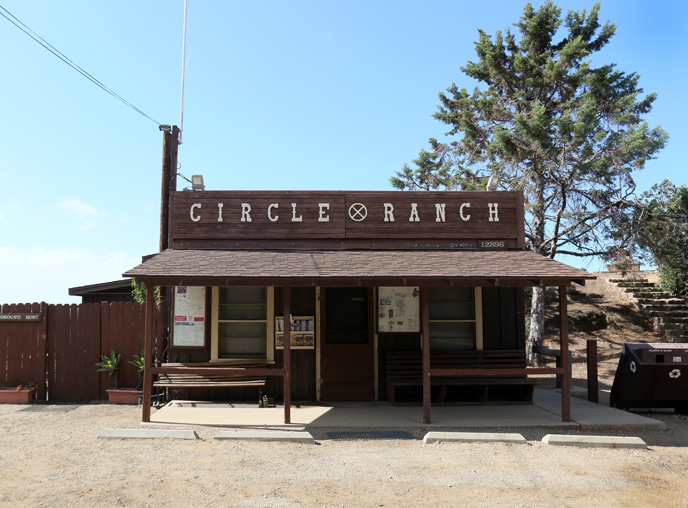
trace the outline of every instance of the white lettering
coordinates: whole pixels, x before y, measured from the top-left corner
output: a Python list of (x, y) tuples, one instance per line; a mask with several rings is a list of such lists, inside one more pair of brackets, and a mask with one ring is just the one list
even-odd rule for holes
[(417, 203), (411, 203), (412, 207), (411, 214), (409, 220), (409, 222), (420, 222), (420, 219), (417, 208)]
[(319, 203), (319, 209), (318, 222), (329, 222), (329, 216), (325, 215), (327, 210), (328, 212), (330, 207), (329, 203)]
[(443, 203), (437, 203), (435, 204), (436, 210), (436, 222), (445, 222), (446, 218), (445, 205), (447, 204)]
[(393, 204), (389, 203), (384, 203), (384, 222), (393, 222), (395, 221), (393, 213), (394, 212), (394, 208)]
[(223, 203), (218, 203), (218, 222), (223, 222), (223, 215), (222, 217), (223, 209)]
[(268, 206), (267, 212), (268, 218), (271, 222), (276, 222), (279, 218), (279, 216), (277, 215), (273, 217), (272, 214), (272, 208), (276, 209), (279, 207), (278, 203), (273, 203)]
[(199, 222), (201, 218), (199, 214), (199, 216), (195, 216), (194, 211), (197, 207), (199, 210), (202, 206), (201, 203), (195, 203), (191, 205), (190, 210), (190, 217), (193, 222)]
[(242, 203), (241, 205), (242, 209), (241, 214), (241, 222), (252, 222), (251, 218), (250, 213), (252, 209), (250, 204), (246, 203)]
[(492, 222), (499, 222), (498, 209), (498, 203), (488, 203), (489, 211), (489, 221)]
[(296, 203), (292, 203), (292, 222), (302, 222), (302, 215), (296, 216), (297, 210), (296, 211), (297, 205)]
[(471, 204), (469, 203), (462, 203), (459, 210), (460, 217), (462, 221), (466, 221), (470, 220), (471, 215), (464, 215), (464, 207), (469, 208), (470, 208)]

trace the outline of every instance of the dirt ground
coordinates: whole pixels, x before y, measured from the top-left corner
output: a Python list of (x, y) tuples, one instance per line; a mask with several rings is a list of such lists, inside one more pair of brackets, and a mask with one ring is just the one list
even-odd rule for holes
[[(632, 433), (648, 442), (648, 450), (554, 447), (540, 442), (548, 429), (501, 429), (521, 433), (529, 440), (527, 445), (491, 444), (422, 444), (423, 429), (411, 429), (415, 440), (341, 441), (331, 440), (324, 429), (312, 431), (318, 445), (216, 441), (217, 428), (196, 427), (201, 440), (96, 440), (97, 433), (104, 428), (139, 428), (140, 407), (99, 404), (73, 405), (38, 405), (0, 405), (0, 507), (148, 506), (213, 507), (417, 507), (476, 506), (542, 507), (579, 506), (688, 506), (688, 417), (665, 412), (648, 415), (666, 422), (667, 429)], [(598, 338), (602, 390), (611, 386), (622, 342), (660, 340), (629, 304), (603, 293), (605, 288), (594, 283), (583, 290), (588, 296), (572, 295), (571, 311), (599, 306), (608, 316), (608, 328), (587, 333), (573, 332), (571, 340), (574, 357), (574, 384), (585, 386), (584, 348), (587, 337)]]

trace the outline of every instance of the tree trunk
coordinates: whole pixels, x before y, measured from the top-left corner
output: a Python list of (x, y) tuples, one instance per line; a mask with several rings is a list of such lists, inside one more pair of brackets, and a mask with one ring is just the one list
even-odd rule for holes
[(528, 364), (532, 366), (539, 366), (539, 357), (533, 353), (533, 347), (536, 342), (541, 342), (544, 335), (545, 305), (545, 288), (541, 287), (533, 287), (531, 305), (530, 326), (526, 349)]
[[(526, 348), (527, 358), (529, 365), (538, 366), (538, 358), (533, 353), (533, 347), (536, 342), (541, 343), (544, 335), (545, 303), (545, 287), (534, 286), (532, 295), (530, 325)], [(544, 179), (536, 170), (533, 178), (534, 182), (534, 189), (532, 215), (532, 228), (533, 236), (531, 249), (536, 252), (544, 256), (545, 225), (544, 188), (545, 188)]]

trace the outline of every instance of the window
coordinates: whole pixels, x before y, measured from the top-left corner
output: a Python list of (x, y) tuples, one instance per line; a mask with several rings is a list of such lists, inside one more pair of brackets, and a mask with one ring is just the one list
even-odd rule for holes
[(272, 343), (269, 339), (274, 335), (273, 288), (259, 287), (222, 287), (213, 289), (213, 303), (214, 307), (212, 329), (211, 360), (229, 359), (265, 359), (272, 360)]
[(481, 288), (466, 287), (462, 288), (446, 287), (448, 288), (429, 288), (429, 314), (430, 342), (431, 350), (469, 350), (482, 349), (482, 308), (481, 304), (482, 296)]

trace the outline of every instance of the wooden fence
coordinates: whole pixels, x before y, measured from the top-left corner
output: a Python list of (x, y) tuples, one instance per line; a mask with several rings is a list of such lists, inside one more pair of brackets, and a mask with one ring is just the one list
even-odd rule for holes
[[(113, 386), (113, 380), (105, 373), (97, 372), (96, 364), (100, 359), (100, 355), (109, 355), (112, 350), (121, 355), (119, 371), (119, 387), (135, 387), (138, 381), (137, 369), (129, 363), (135, 354), (140, 354), (144, 347), (145, 313), (144, 305), (132, 303), (103, 303), (98, 304), (50, 305), (43, 303), (2, 305), (1, 314), (42, 314), (39, 321), (10, 321), (0, 320), (0, 388), (35, 383), (37, 388), (36, 399), (54, 402), (81, 402), (107, 399), (106, 389)], [(160, 337), (156, 337), (156, 357), (161, 358), (164, 326), (157, 326)], [(157, 323), (164, 323), (164, 306), (157, 306)]]

